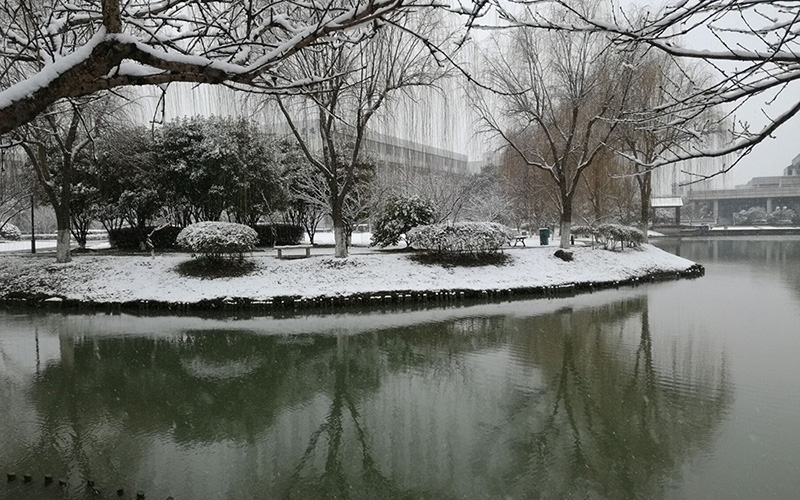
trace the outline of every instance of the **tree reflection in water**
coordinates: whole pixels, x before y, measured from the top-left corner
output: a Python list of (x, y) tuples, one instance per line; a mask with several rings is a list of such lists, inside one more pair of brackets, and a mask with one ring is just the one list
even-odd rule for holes
[(101, 332), (60, 336), (61, 359), (46, 363), (32, 385), (31, 408), (18, 407), (16, 418), (38, 421), (37, 431), (20, 445), (0, 451), (0, 461), (19, 469), (66, 474), (76, 483), (91, 476), (113, 485), (190, 498), (467, 498), (659, 497), (686, 461), (713, 444), (714, 434), (732, 399), (724, 360), (712, 360), (675, 341), (665, 349), (654, 349), (645, 294), (595, 307), (561, 310), (553, 314), (470, 317), (394, 328), (356, 336), (340, 330), (316, 335), (268, 336), (230, 329), (186, 331), (155, 337), (104, 337)]
[[(715, 431), (732, 402), (732, 393), (724, 360), (718, 365), (688, 352), (680, 353), (676, 348), (656, 367), (646, 297), (587, 311), (563, 310), (539, 328), (547, 334), (530, 336), (530, 349), (536, 362), (547, 374), (549, 389), (542, 398), (532, 398), (518, 405), (514, 415), (513, 457), (506, 465), (503, 478), (516, 485), (514, 494), (530, 498), (600, 497), (607, 498), (656, 498), (663, 496), (665, 485), (679, 473), (680, 466), (699, 451), (711, 445)], [(626, 342), (624, 330), (639, 330), (638, 344)]]

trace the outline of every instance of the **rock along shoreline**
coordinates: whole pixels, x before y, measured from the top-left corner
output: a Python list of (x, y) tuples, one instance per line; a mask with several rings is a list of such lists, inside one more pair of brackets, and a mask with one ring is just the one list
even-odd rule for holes
[(569, 297), (577, 294), (662, 281), (703, 277), (706, 269), (700, 264), (696, 263), (682, 270), (658, 270), (619, 280), (571, 282), (560, 284), (537, 286), (519, 286), (504, 288), (474, 289), (456, 288), (429, 290), (390, 290), (308, 297), (300, 295), (278, 295), (265, 299), (229, 296), (189, 301), (172, 301), (139, 299), (126, 301), (99, 301), (33, 292), (14, 291), (0, 297), (0, 307), (13, 308), (98, 312), (137, 312), (172, 313), (176, 314), (211, 311), (281, 313), (299, 310), (314, 310), (358, 308), (417, 303), (442, 304), (456, 303), (467, 300), (477, 300), (486, 303), (518, 299)]

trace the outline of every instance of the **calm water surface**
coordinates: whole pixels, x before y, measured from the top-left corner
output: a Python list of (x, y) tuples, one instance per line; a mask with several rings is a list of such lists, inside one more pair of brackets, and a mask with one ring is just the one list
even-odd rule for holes
[[(551, 300), (546, 299), (449, 308), (272, 318), (210, 318), (0, 313), (0, 472), (16, 471), (20, 479), (0, 483), (0, 498), (115, 498), (119, 487), (129, 499), (140, 489), (151, 499), (298, 498), (406, 499), (655, 498), (799, 498), (800, 479), (800, 238), (662, 242), (660, 246), (706, 265), (706, 277)], [(67, 489), (42, 485), (45, 473), (70, 480)], [(95, 497), (82, 484), (93, 478), (102, 492)], [(35, 475), (31, 484), (21, 482), (23, 472)]]

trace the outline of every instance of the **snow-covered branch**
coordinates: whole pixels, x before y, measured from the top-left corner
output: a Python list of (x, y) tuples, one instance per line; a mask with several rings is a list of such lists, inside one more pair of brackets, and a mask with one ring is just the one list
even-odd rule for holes
[[(28, 122), (54, 102), (65, 97), (76, 97), (122, 86), (160, 84), (171, 82), (220, 83), (269, 89), (280, 79), (282, 88), (291, 88), (294, 83), (283, 78), (281, 64), (302, 50), (325, 43), (347, 44), (359, 42), (377, 26), (378, 20), (397, 11), (414, 7), (413, 0), (380, 0), (300, 2), (221, 0), (213, 2), (198, 2), (191, 0), (143, 0), (122, 3), (115, 0), (33, 3), (26, 0), (0, 0), (0, 135)], [(313, 78), (295, 84), (307, 85)]]
[[(579, 34), (606, 34), (618, 45), (659, 52), (684, 64), (698, 60), (711, 76), (681, 89), (664, 102), (636, 116), (628, 116), (633, 121), (640, 117), (639, 126), (651, 126), (656, 115), (662, 130), (674, 129), (678, 135), (691, 136), (700, 117), (714, 109), (720, 124), (729, 112), (751, 99), (767, 100), (777, 92), (785, 96), (797, 96), (800, 77), (800, 3), (792, 1), (757, 0), (685, 0), (670, 3), (659, 11), (639, 12), (615, 2), (607, 3), (605, 8), (588, 13), (580, 9), (580, 4), (566, 0), (516, 0), (510, 4), (499, 0), (488, 0), (497, 14), (498, 23), (474, 24), (472, 29), (525, 31), (536, 30), (561, 31)], [(800, 97), (786, 104), (764, 125), (751, 131), (745, 123), (744, 132), (731, 130), (736, 140), (726, 146), (714, 148), (691, 147), (683, 151), (665, 150), (643, 167), (649, 169), (668, 163), (703, 156), (721, 156), (735, 152), (746, 153), (755, 145), (770, 137), (775, 130), (800, 111)]]

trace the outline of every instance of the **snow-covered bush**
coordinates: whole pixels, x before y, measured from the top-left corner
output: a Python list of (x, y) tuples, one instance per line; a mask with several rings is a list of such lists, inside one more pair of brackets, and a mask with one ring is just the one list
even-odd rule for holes
[(767, 219), (767, 223), (772, 224), (797, 223), (798, 218), (798, 214), (793, 210), (787, 207), (778, 208), (774, 211), (768, 214)]
[(768, 215), (766, 209), (762, 207), (752, 207), (746, 210), (742, 210), (733, 214), (734, 218), (734, 223), (737, 225), (751, 225), (757, 223), (766, 223)]
[(645, 234), (639, 229), (634, 227), (617, 224), (603, 224), (596, 226), (574, 226), (570, 229), (573, 235), (581, 237), (591, 237), (595, 241), (603, 245), (605, 249), (613, 250), (619, 242), (624, 250), (625, 246), (632, 247), (640, 245), (645, 242)]
[(3, 239), (13, 241), (19, 241), (21, 238), (21, 232), (17, 226), (10, 223), (5, 223), (0, 230), (0, 239)]
[(411, 229), (406, 235), (407, 242), (415, 249), (424, 249), (444, 253), (457, 253), (464, 252), (476, 254), (487, 253), (496, 251), (508, 243), (515, 232), (509, 228), (498, 223), (484, 222), (462, 222), (451, 225), (439, 224), (420, 226)]
[(415, 197), (408, 197), (392, 196), (387, 201), (384, 206), (380, 209), (373, 227), (373, 232), (370, 245), (384, 247), (397, 244), (402, 236), (415, 227), (432, 223), (434, 219), (435, 209), (431, 202)]
[(235, 255), (241, 258), (243, 252), (252, 251), (258, 239), (256, 231), (245, 225), (232, 223), (208, 221), (190, 225), (183, 229), (178, 235), (176, 242), (179, 247), (207, 258), (219, 258), (226, 255), (231, 256)]

